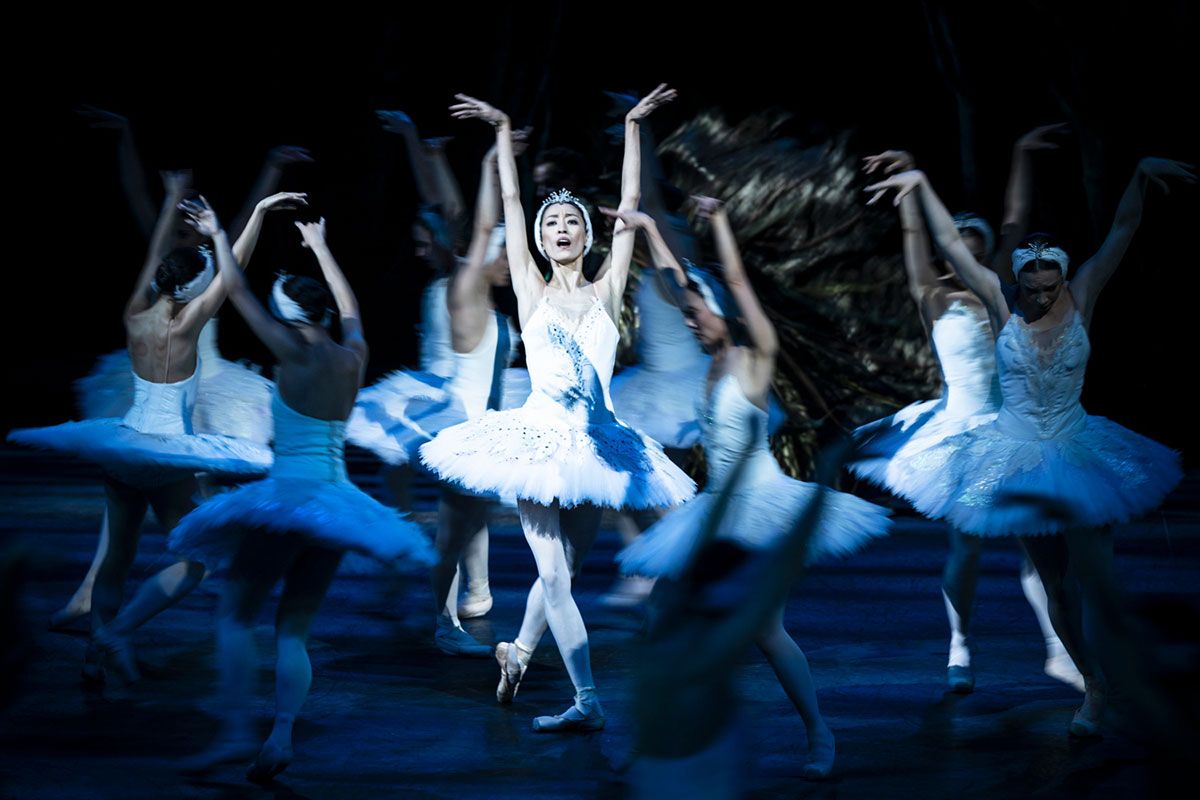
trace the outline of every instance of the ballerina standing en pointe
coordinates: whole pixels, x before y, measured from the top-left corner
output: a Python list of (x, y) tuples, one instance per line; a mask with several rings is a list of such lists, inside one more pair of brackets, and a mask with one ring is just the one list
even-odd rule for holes
[[(611, 254), (592, 281), (583, 277), (583, 259), (592, 242), (591, 220), (582, 201), (565, 191), (554, 192), (541, 206), (534, 221), (535, 246), (552, 265), (548, 282), (528, 250), (524, 210), (520, 198), (509, 118), (500, 110), (463, 94), (451, 109), (457, 119), (479, 118), (495, 126), (506, 228), (506, 249), (521, 321), (532, 391), (521, 408), (487, 412), (474, 420), (446, 429), (421, 449), (422, 461), (442, 478), (473, 492), (516, 497), (522, 526), (540, 575), (529, 593), (522, 627), (515, 641), (499, 643), (495, 652), (502, 672), (496, 698), (510, 703), (547, 624), (553, 632), (575, 690), (575, 703), (562, 714), (535, 718), (535, 731), (596, 730), (604, 726), (604, 715), (592, 677), (586, 628), (571, 592), (572, 581), (598, 533), (601, 508), (672, 506), (693, 494), (694, 484), (654, 443), (615, 418), (609, 393), (618, 337), (616, 319), (632, 256), (633, 237), (619, 235), (624, 224), (617, 222)], [(644, 98), (627, 114), (621, 198), (622, 210), (636, 210), (639, 195), (640, 121), (676, 94), (662, 85)]]

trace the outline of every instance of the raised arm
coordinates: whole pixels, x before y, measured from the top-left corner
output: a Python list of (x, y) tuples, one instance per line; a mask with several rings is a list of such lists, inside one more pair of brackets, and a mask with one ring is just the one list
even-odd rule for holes
[(148, 308), (154, 301), (150, 287), (158, 266), (166, 254), (171, 239), (178, 204), (182, 201), (190, 185), (190, 172), (167, 172), (162, 175), (166, 193), (157, 222), (152, 233), (145, 260), (126, 305), (124, 315), (126, 319)]
[(356, 297), (327, 244), (325, 219), (321, 218), (317, 223), (295, 223), (302, 235), (305, 247), (312, 250), (317, 259), (323, 275), (333, 297), (340, 316), (343, 346), (356, 352), (361, 356), (365, 367), (367, 352), (367, 346), (362, 327), (360, 311)]
[(256, 203), (245, 226), (233, 245), (232, 252), (237, 263), (244, 269), (251, 259), (260, 235), (263, 222), (267, 213), (273, 210), (291, 210), (307, 204), (307, 193), (283, 192), (263, 198)]
[(489, 289), (486, 273), (485, 258), (488, 244), (498, 220), (500, 207), (497, 168), (497, 147), (493, 146), (483, 158), (471, 238), (465, 263), (458, 268), (451, 284), (448, 301), (452, 309), (465, 307), (486, 300)]
[(227, 235), (221, 228), (206, 201), (201, 198), (201, 202), (188, 204), (189, 221), (201, 233), (211, 238), (219, 273), (213, 283), (221, 283), (233, 304), (255, 334), (272, 352), (279, 362), (295, 361), (302, 357), (304, 350), (302, 337), (297, 331), (275, 319), (259, 302), (250, 290), (240, 267), (234, 258)]
[(446, 156), (445, 145), (450, 141), (450, 137), (425, 139), (422, 144), (429, 159), (438, 197), (439, 196), (445, 218), (457, 227), (465, 210), (461, 189)]
[(76, 110), (93, 129), (110, 130), (117, 132), (117, 153), (119, 178), (122, 189), (138, 227), (146, 237), (152, 236), (156, 225), (155, 208), (142, 161), (137, 151), (131, 127), (127, 118), (119, 114), (89, 105), (83, 105)]
[[(657, 108), (675, 99), (678, 93), (661, 83), (656, 89), (642, 99), (625, 116), (625, 145), (621, 183), (620, 211), (636, 211), (641, 198), (641, 123)], [(605, 282), (609, 285), (608, 299), (613, 313), (621, 302), (631, 263), (634, 245), (633, 237), (619, 235), (625, 224), (618, 216), (614, 229), (614, 236), (610, 256), (596, 277), (596, 282)]]
[(434, 166), (419, 135), (416, 125), (406, 113), (396, 110), (378, 110), (376, 113), (385, 131), (399, 135), (403, 141), (422, 205), (439, 206), (444, 213), (443, 199), (439, 192)]
[[(919, 309), (923, 309), (927, 298), (932, 291), (941, 287), (937, 272), (933, 267), (930, 243), (918, 197), (910, 193), (901, 199), (899, 207), (903, 240), (903, 251), (909, 292)], [(876, 174), (881, 168), (885, 175), (911, 170), (914, 166), (912, 155), (904, 151), (890, 150), (878, 155), (865, 157), (864, 171), (868, 174)]]
[(1145, 158), (1140, 161), (1130, 182), (1120, 201), (1112, 226), (1099, 250), (1080, 267), (1071, 283), (1072, 294), (1085, 318), (1089, 320), (1099, 294), (1112, 276), (1123, 258), (1141, 221), (1146, 190), (1153, 184), (1169, 194), (1171, 180), (1192, 185), (1196, 183), (1195, 166), (1181, 162), (1158, 158)]
[(626, 211), (604, 207), (600, 207), (600, 212), (623, 223), (621, 236), (633, 236), (639, 229), (645, 233), (650, 248), (654, 266), (658, 269), (670, 274), (676, 286), (680, 288), (686, 287), (687, 283), (686, 273), (675, 256), (653, 217), (646, 212), (638, 211)]
[(753, 350), (773, 367), (774, 359), (778, 351), (778, 337), (775, 329), (762, 307), (747, 276), (728, 216), (719, 200), (709, 197), (699, 196), (694, 198), (701, 217), (709, 220), (712, 226), (718, 256), (724, 271), (725, 282), (744, 320)]
[(1032, 152), (1040, 150), (1055, 150), (1060, 146), (1049, 138), (1066, 132), (1068, 128), (1065, 122), (1036, 128), (1022, 136), (1014, 145), (1010, 174), (1005, 197), (1005, 207), (998, 248), (990, 257), (990, 266), (1005, 282), (1011, 274), (1011, 253), (1029, 232), (1029, 221), (1032, 209), (1033, 185)]
[(876, 192), (868, 203), (874, 204), (891, 189), (898, 190), (894, 204), (898, 205), (911, 193), (916, 193), (920, 200), (925, 219), (935, 242), (964, 284), (985, 304), (995, 331), (999, 332), (1007, 321), (1009, 313), (999, 279), (991, 269), (977, 262), (963, 242), (951, 216), (930, 185), (924, 173), (918, 170), (911, 170), (894, 175), (867, 187), (866, 191)]
[[(276, 146), (269, 151), (262, 168), (246, 199), (242, 209), (229, 227), (229, 233), (238, 241), (261, 200), (275, 193), (285, 168), (292, 163), (313, 163), (313, 158), (305, 148), (293, 146)], [(240, 257), (235, 243), (234, 254), (244, 267), (245, 261)]]
[(507, 114), (479, 100), (459, 93), (455, 98), (460, 101), (449, 108), (455, 119), (481, 119), (494, 126), (496, 134), (497, 164), (501, 196), (506, 224), (506, 248), (514, 290), (523, 309), (532, 308), (532, 303), (540, 294), (545, 284), (541, 271), (530, 253), (526, 231), (526, 221), (520, 197), (512, 127)]

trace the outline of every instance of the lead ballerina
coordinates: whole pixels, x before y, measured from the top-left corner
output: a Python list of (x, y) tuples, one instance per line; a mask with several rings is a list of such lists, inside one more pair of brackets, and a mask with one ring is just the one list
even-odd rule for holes
[[(521, 408), (491, 412), (443, 431), (420, 449), (423, 462), (443, 479), (473, 492), (516, 497), (523, 530), (540, 575), (530, 591), (517, 640), (498, 644), (495, 654), (502, 670), (496, 699), (510, 703), (547, 624), (554, 635), (575, 690), (575, 703), (562, 714), (534, 718), (534, 731), (600, 730), (606, 721), (592, 677), (586, 628), (571, 592), (572, 581), (598, 532), (602, 507), (648, 508), (673, 506), (694, 494), (694, 483), (664, 455), (658, 445), (615, 418), (609, 392), (618, 338), (616, 322), (632, 256), (633, 236), (619, 234), (625, 225), (616, 223), (611, 254), (591, 281), (583, 276), (583, 261), (593, 242), (592, 224), (584, 203), (564, 189), (554, 193), (541, 205), (534, 222), (536, 248), (550, 263), (552, 273), (548, 282), (529, 251), (524, 211), (520, 199), (510, 120), (504, 112), (464, 94), (450, 110), (457, 119), (482, 119), (496, 128), (501, 190), (506, 221), (506, 249), (523, 332), (532, 391)], [(620, 209), (636, 211), (640, 194), (640, 121), (676, 95), (663, 84), (641, 100), (626, 116)]]

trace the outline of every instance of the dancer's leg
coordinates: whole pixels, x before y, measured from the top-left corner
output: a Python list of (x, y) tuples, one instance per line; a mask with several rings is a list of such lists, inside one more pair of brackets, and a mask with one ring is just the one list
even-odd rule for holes
[(970, 670), (971, 666), (969, 632), (978, 580), (979, 563), (982, 547), (982, 539), (950, 527), (950, 549), (943, 573), (943, 596), (951, 631), (951, 638), (948, 661), (948, 678), (951, 688), (956, 691), (968, 692), (974, 687), (974, 677)]
[[(465, 575), (467, 592), (456, 610), (461, 618), (475, 618), (485, 615), (492, 607), (492, 598), (489, 581), (489, 532), (485, 516), (479, 528), (466, 544), (463, 550), (460, 572), (460, 576)], [(455, 602), (458, 596), (456, 591), (451, 597), (451, 602)]]
[(97, 571), (92, 597), (92, 630), (100, 628), (114, 617), (122, 602), (124, 582), (136, 556), (137, 545), (148, 504), (145, 496), (141, 491), (119, 481), (108, 479), (105, 484), (106, 494), (106, 514), (109, 525), (109, 544)]
[(90, 614), (93, 588), (98, 570), (107, 552), (110, 539), (107, 506), (102, 520), (95, 552), (87, 573), (78, 588), (66, 604), (51, 616), (50, 625), (51, 629), (61, 628), (80, 618)]
[(283, 770), (292, 759), (292, 733), (295, 719), (311, 687), (312, 671), (306, 645), (312, 622), (326, 594), (341, 561), (341, 552), (319, 547), (306, 547), (296, 558), (287, 572), (276, 618), (276, 710), (273, 727), (248, 775), (253, 780), (269, 779)]
[(255, 676), (258, 664), (254, 636), (255, 622), (274, 585), (278, 581), (302, 546), (298, 538), (252, 530), (245, 534), (231, 563), (222, 588), (217, 621), (216, 658), (220, 681), (219, 696), (223, 717), (219, 735), (210, 747), (184, 764), (185, 770), (202, 771), (222, 763), (250, 760), (259, 749), (259, 740), (254, 730), (251, 707)]
[(1046, 649), (1046, 657), (1044, 668), (1046, 674), (1072, 686), (1082, 692), (1085, 688), (1083, 678), (1055, 632), (1049, 616), (1046, 592), (1030, 560), (1026, 557), (1022, 562), (1020, 578), (1023, 592), (1035, 614), (1040, 629), (1043, 635)]
[(435, 642), (446, 653), (488, 657), (493, 653), (491, 648), (476, 641), (462, 629), (457, 614), (457, 576), (459, 559), (467, 543), (478, 531), (484, 519), (486, 504), (482, 499), (443, 488), (439, 508), (439, 525), (436, 544), (440, 559), (430, 573), (435, 608), (438, 616)]
[(1021, 537), (1021, 544), (1039, 576), (1047, 596), (1047, 610), (1055, 632), (1082, 675), (1085, 683), (1085, 698), (1083, 704), (1072, 720), (1069, 732), (1082, 736), (1096, 735), (1103, 712), (1107, 690), (1103, 678), (1085, 642), (1082, 632), (1082, 617), (1079, 598), (1069, 591), (1066, 581), (1067, 571), (1072, 556), (1065, 535)]
[(814, 684), (806, 656), (783, 626), (783, 608), (779, 608), (755, 641), (775, 672), (781, 685), (799, 713), (806, 728), (809, 750), (804, 770), (805, 777), (816, 778), (827, 777), (832, 770), (835, 753), (834, 738), (820, 713)]

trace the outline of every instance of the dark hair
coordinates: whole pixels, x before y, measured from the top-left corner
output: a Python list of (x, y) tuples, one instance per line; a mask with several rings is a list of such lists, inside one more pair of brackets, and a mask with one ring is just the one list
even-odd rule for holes
[(177, 247), (169, 252), (155, 270), (154, 283), (155, 290), (161, 295), (172, 297), (176, 290), (194, 281), (205, 269), (207, 260), (199, 247)]
[[(1051, 234), (1043, 232), (1035, 232), (1028, 235), (1021, 240), (1016, 249), (1023, 249), (1037, 245), (1047, 248), (1059, 248), (1065, 250), (1062, 246)], [(1027, 263), (1019, 272), (1023, 272), (1027, 270), (1038, 271), (1049, 270), (1060, 271), (1060, 267), (1057, 262), (1035, 259)]]
[[(708, 288), (713, 292), (717, 304), (723, 311), (723, 320), (729, 332), (730, 338), (734, 345), (747, 346), (750, 342), (748, 333), (740, 318), (739, 310), (723, 279), (712, 269), (688, 262), (687, 268), (701, 273)], [(704, 293), (696, 279), (689, 273), (685, 291), (695, 294), (707, 306)]]
[(284, 281), (282, 287), (285, 294), (302, 308), (308, 318), (315, 324), (327, 324), (332, 313), (333, 301), (331, 293), (323, 283), (304, 276), (289, 275)]

